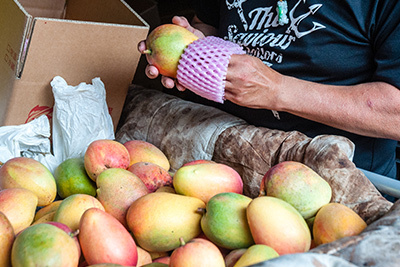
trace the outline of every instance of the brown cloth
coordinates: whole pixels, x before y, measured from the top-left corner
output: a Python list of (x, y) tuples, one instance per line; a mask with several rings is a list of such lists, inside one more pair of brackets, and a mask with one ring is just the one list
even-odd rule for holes
[(171, 171), (175, 171), (185, 163), (192, 160), (199, 159), (204, 159), (211, 160), (214, 152), (214, 148), (216, 141), (221, 133), (226, 129), (235, 125), (246, 124), (243, 120), (233, 116), (214, 108), (207, 108), (204, 106), (188, 102), (174, 96), (168, 95), (156, 90), (147, 90), (141, 87), (133, 86), (129, 92), (123, 112), (122, 120), (123, 122), (116, 134), (116, 139), (122, 143), (131, 140), (144, 140), (151, 143), (161, 149), (169, 159), (171, 167)]
[(286, 132), (248, 125), (241, 125), (228, 128), (222, 133), (216, 143), (213, 160), (226, 164), (234, 168), (240, 173), (244, 183), (244, 193), (253, 198), (258, 195), (261, 179), (270, 167), (280, 162), (289, 160), (301, 162), (313, 169), (331, 185), (333, 193), (331, 202), (338, 202), (344, 204), (354, 210), (368, 223), (372, 222), (386, 213), (392, 204), (383, 197), (375, 187), (355, 165), (349, 158), (354, 150), (353, 143), (346, 138), (340, 136), (324, 135), (310, 138), (296, 131)]
[[(253, 198), (259, 196), (261, 180), (269, 168), (280, 162), (291, 160), (301, 162), (312, 168), (331, 185), (333, 193), (331, 202), (342, 203), (355, 211), (370, 225), (361, 235), (354, 237), (349, 241), (343, 240), (315, 248), (312, 253), (300, 257), (314, 260), (321, 252), (326, 258), (330, 253), (333, 259), (347, 259), (349, 267), (352, 261), (359, 265), (361, 261), (378, 267), (379, 262), (371, 262), (375, 256), (383, 262), (390, 262), (394, 256), (388, 251), (386, 255), (375, 255), (375, 250), (370, 247), (378, 246), (377, 253), (381, 253), (390, 245), (379, 247), (379, 242), (387, 244), (395, 244), (394, 248), (399, 248), (399, 244), (385, 238), (392, 239), (391, 234), (399, 236), (400, 228), (399, 218), (388, 220), (399, 213), (398, 206), (386, 200), (364, 174), (351, 160), (354, 150), (354, 144), (345, 137), (330, 135), (322, 135), (312, 138), (296, 131), (287, 132), (250, 125), (236, 117), (214, 108), (190, 102), (157, 90), (147, 89), (133, 85), (130, 89), (120, 122), (120, 127), (116, 134), (116, 140), (122, 142), (135, 139), (148, 141), (161, 149), (167, 156), (171, 164), (171, 171), (174, 172), (186, 162), (197, 159), (209, 159), (232, 166), (241, 176), (244, 183), (244, 194)], [(354, 254), (355, 250), (358, 254), (369, 254), (364, 256)], [(385, 225), (385, 231), (381, 228)], [(371, 249), (368, 253), (368, 245)]]

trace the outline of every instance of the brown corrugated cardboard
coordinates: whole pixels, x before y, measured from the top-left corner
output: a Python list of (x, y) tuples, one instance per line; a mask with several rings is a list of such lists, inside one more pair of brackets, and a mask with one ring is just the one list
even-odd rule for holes
[(58, 75), (64, 78), (69, 84), (74, 86), (82, 82), (90, 83), (93, 78), (100, 77), (105, 84), (107, 96), (107, 102), (114, 125), (116, 127), (121, 113), (128, 88), (133, 79), (140, 55), (137, 49), (137, 43), (141, 40), (145, 39), (149, 30), (149, 25), (133, 10), (123, 0), (19, 0), (1, 0), (0, 5), (0, 70), (0, 125), (13, 125), (25, 123), (45, 113), (50, 117), (54, 101), (50, 84), (51, 80)]

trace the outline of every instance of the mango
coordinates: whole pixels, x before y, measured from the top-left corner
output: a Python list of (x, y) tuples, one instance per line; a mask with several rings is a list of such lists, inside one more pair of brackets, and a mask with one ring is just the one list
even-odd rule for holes
[(155, 28), (148, 36), (146, 40), (146, 46), (147, 50), (144, 51), (148, 62), (156, 67), (159, 71), (161, 75), (167, 76), (176, 79), (179, 60), (184, 50), (189, 44), (198, 39), (197, 36), (185, 28), (174, 24), (164, 24)]
[(17, 235), (12, 248), (11, 257), (12, 265), (13, 267), (46, 266), (53, 266), (74, 267), (78, 266), (79, 260), (79, 252), (75, 240), (63, 230), (53, 225), (45, 223), (32, 225)]
[(278, 198), (267, 196), (260, 196), (251, 201), (247, 208), (247, 218), (252, 235), (256, 244), (263, 244), (269, 246), (275, 250), (279, 255), (305, 252), (310, 249), (311, 241), (311, 234), (307, 224), (301, 214), (290, 204)]
[(170, 167), (169, 161), (166, 155), (156, 146), (149, 142), (142, 140), (131, 140), (124, 143), (123, 144), (127, 149), (129, 153), (130, 157), (130, 162), (129, 166), (139, 162), (147, 162), (156, 164), (163, 168), (164, 170), (169, 171)]
[(170, 256), (163, 256), (165, 257), (161, 257), (153, 260), (153, 263), (163, 263), (169, 265), (170, 263)]
[(94, 141), (90, 143), (85, 152), (84, 157), (84, 166), (87, 173), (90, 178), (94, 181), (96, 181), (98, 175), (103, 171), (110, 168), (119, 168), (126, 169), (129, 167), (130, 157), (129, 153), (125, 146), (117, 141), (113, 140), (105, 139), (100, 139)]
[(128, 209), (133, 202), (142, 196), (149, 193), (148, 189), (142, 181), (134, 174), (127, 170), (119, 168), (111, 168), (102, 172), (96, 179), (97, 191), (97, 198), (103, 206), (106, 212), (112, 215), (126, 227), (127, 227), (126, 216)]
[(185, 242), (199, 235), (201, 231), (200, 222), (202, 214), (197, 211), (200, 208), (205, 208), (205, 203), (197, 198), (170, 193), (164, 192), (154, 192), (143, 196), (132, 203), (127, 213), (127, 221), (128, 227), (140, 247), (150, 252), (163, 252), (172, 250), (180, 246), (179, 238), (183, 238)]
[(89, 265), (92, 264), (109, 263), (120, 264), (126, 266), (136, 266), (138, 258), (136, 243), (131, 235), (125, 227), (114, 217), (103, 210), (96, 208), (89, 208), (82, 215), (79, 226), (79, 241), (81, 245), (82, 252), (86, 261)]
[(277, 164), (269, 169), (264, 176), (261, 188), (265, 188), (266, 195), (279, 198), (287, 202), (297, 209), (305, 219), (315, 216), (316, 212), (324, 205), (330, 202), (332, 194), (332, 190), (328, 182), (327, 182), (319, 175), (309, 167), (302, 163), (293, 161), (285, 161)]
[(174, 249), (170, 257), (169, 267), (191, 267), (206, 266), (221, 267), (225, 267), (225, 262), (223, 256), (218, 248), (215, 244), (208, 240), (201, 238), (195, 238), (185, 243), (182, 238), (180, 240), (181, 244), (179, 248)]
[(176, 193), (174, 188), (171, 186), (162, 186), (158, 188), (155, 192), (163, 192)]
[(225, 263), (226, 267), (233, 267), (234, 265), (238, 260), (247, 250), (247, 248), (239, 248), (241, 249), (236, 249), (232, 250), (226, 255), (224, 259), (225, 259)]
[(105, 211), (103, 206), (98, 199), (92, 196), (85, 194), (74, 194), (64, 199), (60, 204), (54, 215), (54, 221), (63, 223), (69, 227), (72, 231), (76, 231), (79, 227), (79, 224), (82, 216), (85, 211), (90, 208), (98, 208)]
[(46, 214), (42, 216), (38, 219), (33, 221), (32, 225), (34, 224), (50, 222), (54, 221), (54, 219), (55, 211), (47, 213)]
[(314, 241), (316, 246), (323, 244), (332, 242), (341, 238), (360, 234), (367, 226), (365, 222), (358, 214), (348, 207), (342, 204), (338, 203), (330, 203), (325, 205), (320, 209), (315, 217), (313, 225), (313, 233)]
[(123, 267), (123, 265), (110, 263), (101, 263), (101, 264), (85, 265), (83, 266), (90, 267)]
[(0, 212), (0, 249), (1, 247), (0, 254), (0, 266), (11, 266), (11, 251), (15, 236), (14, 230), (11, 223), (8, 219), (4, 213)]
[(149, 251), (149, 253), (153, 261), (158, 258), (160, 258), (164, 257), (169, 256), (169, 252), (167, 251), (159, 251), (161, 252), (153, 251)]
[(80, 158), (69, 158), (64, 161), (55, 169), (54, 174), (55, 179), (57, 187), (57, 192), (59, 196), (63, 199), (71, 195), (80, 193), (87, 194), (92, 196), (96, 196), (96, 184), (89, 177), (84, 166), (84, 162), (83, 158), (79, 157)]
[(9, 160), (0, 168), (0, 189), (13, 188), (24, 188), (29, 190), (36, 194), (38, 198), (38, 206), (46, 206), (55, 200), (57, 193), (56, 183), (54, 177), (47, 167), (35, 159), (22, 157), (17, 157)]
[(234, 267), (243, 267), (248, 266), (266, 261), (280, 256), (279, 255), (273, 248), (262, 244), (256, 244), (249, 247), (237, 261), (234, 265)]
[(137, 247), (137, 256), (138, 254), (137, 266), (141, 266), (147, 264), (152, 263), (152, 261), (151, 254), (149, 252), (138, 246)]
[(197, 160), (192, 160), (183, 164), (182, 167), (185, 166), (198, 164), (209, 163), (217, 163), (211, 160), (201, 159), (195, 159)]
[(160, 166), (156, 164), (149, 162), (138, 162), (131, 165), (128, 170), (140, 178), (150, 192), (154, 192), (161, 187), (166, 186), (172, 186), (172, 177), (169, 172)]
[(7, 217), (11, 224), (14, 230), (15, 234), (17, 234), (21, 231), (29, 226), (33, 221), (38, 202), (38, 198), (36, 194), (29, 190), (24, 188), (10, 188), (8, 189), (4, 189), (0, 191), (0, 211)]
[(230, 192), (241, 194), (243, 193), (243, 182), (240, 175), (232, 168), (228, 165), (217, 163), (204, 163), (200, 164), (195, 164), (183, 166), (176, 171), (173, 178), (173, 186), (177, 194), (180, 194), (198, 198), (207, 203), (211, 197), (219, 193)]
[(34, 221), (36, 221), (42, 217), (49, 213), (52, 213), (56, 211), (60, 204), (61, 204), (62, 200), (57, 200), (43, 207), (36, 211), (34, 219)]
[(229, 249), (246, 248), (254, 244), (254, 241), (249, 228), (246, 215), (246, 209), (248, 204), (253, 200), (245, 195), (229, 192), (226, 193), (220, 193), (212, 197), (207, 203), (201, 221), (201, 227), (207, 238), (217, 245), (221, 247)]
[(158, 262), (151, 262), (153, 263), (146, 264), (140, 267), (169, 267), (169, 265), (167, 264), (162, 263)]

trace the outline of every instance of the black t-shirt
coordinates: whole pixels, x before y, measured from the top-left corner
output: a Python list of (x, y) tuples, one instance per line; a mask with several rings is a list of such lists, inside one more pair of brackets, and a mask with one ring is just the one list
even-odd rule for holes
[[(221, 37), (242, 45), (247, 53), (260, 58), (265, 63), (281, 73), (305, 80), (326, 84), (349, 85), (374, 81), (383, 81), (400, 88), (400, 4), (392, 0), (347, 0), (328, 1), (316, 0), (287, 0), (289, 24), (279, 25), (277, 17), (277, 0), (196, 0), (196, 13), (200, 20), (217, 28)], [(364, 137), (324, 125), (283, 112), (279, 112), (280, 119), (275, 118), (271, 111), (245, 108), (226, 101), (222, 105), (201, 98), (187, 91), (188, 98), (194, 101), (214, 106), (244, 119), (249, 123), (258, 126), (287, 131), (296, 130), (304, 133), (311, 137), (322, 134), (332, 134), (345, 136), (354, 142), (356, 146), (354, 160), (357, 167), (392, 177), (396, 177), (395, 155), (396, 141), (392, 140)]]

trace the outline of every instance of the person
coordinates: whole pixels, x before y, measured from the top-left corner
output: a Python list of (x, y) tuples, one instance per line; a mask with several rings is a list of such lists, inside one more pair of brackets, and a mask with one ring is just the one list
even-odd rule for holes
[[(390, 177), (396, 178), (396, 146), (400, 136), (400, 18), (400, 4), (391, 0), (343, 0), (331, 1), (309, 0), (197, 0), (194, 17), (190, 24), (185, 17), (174, 16), (172, 22), (188, 29), (200, 37), (214, 35), (241, 45), (246, 51), (246, 55), (231, 55), (226, 76), (225, 93), (226, 100), (221, 104), (203, 99), (187, 90), (175, 80), (168, 77), (161, 77), (161, 81), (165, 88), (178, 88), (186, 99), (219, 108), (227, 112), (244, 119), (251, 125), (286, 131), (297, 130), (311, 137), (322, 134), (340, 135), (349, 138), (355, 145), (354, 163), (360, 168)], [(149, 78), (159, 77), (158, 69), (149, 64), (145, 71)], [(143, 41), (138, 44), (138, 48), (141, 52), (146, 48)]]

